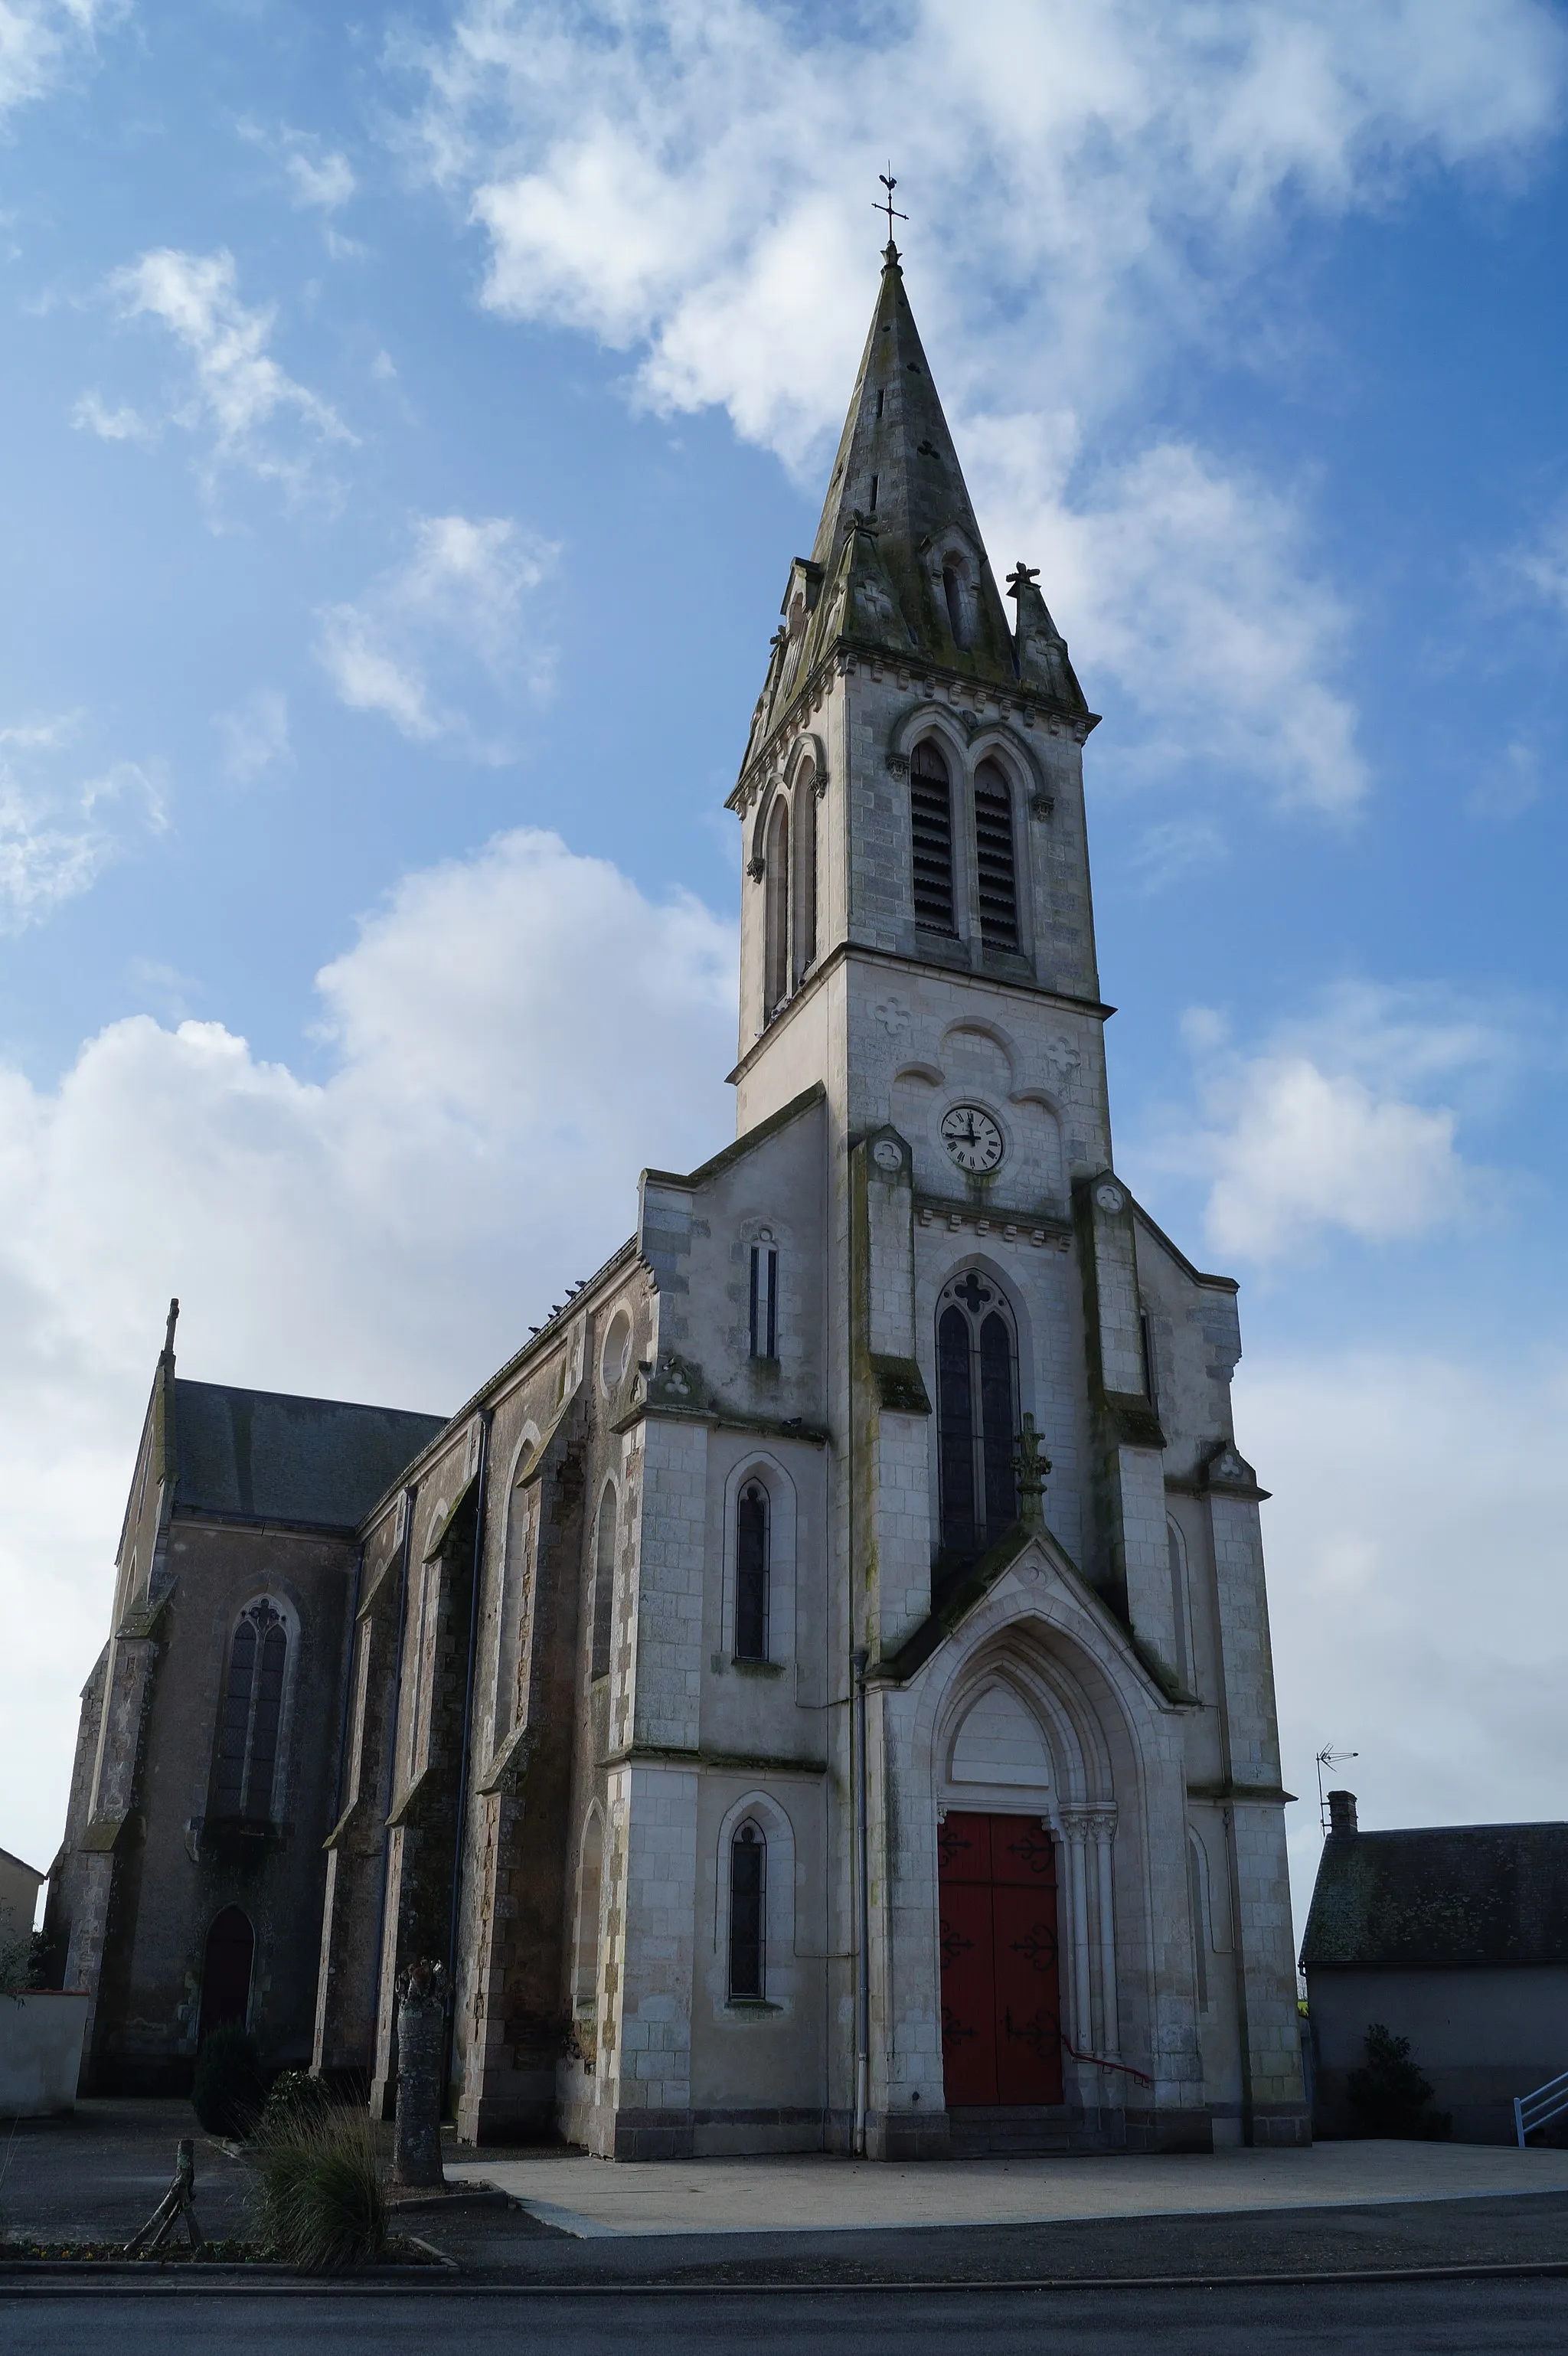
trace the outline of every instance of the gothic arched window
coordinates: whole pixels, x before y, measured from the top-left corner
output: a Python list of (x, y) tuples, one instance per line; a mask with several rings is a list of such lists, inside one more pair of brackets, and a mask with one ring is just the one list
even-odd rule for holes
[(735, 1657), (740, 1660), (764, 1661), (769, 1658), (769, 1496), (762, 1482), (753, 1479), (744, 1484), (738, 1498), (735, 1583)]
[(607, 1482), (602, 1495), (597, 1517), (592, 1597), (591, 1676), (595, 1678), (608, 1675), (611, 1665), (614, 1588), (614, 1557), (617, 1525), (617, 1496), (613, 1482)]
[(795, 893), (792, 979), (796, 987), (816, 958), (817, 948), (817, 804), (815, 765), (807, 759), (796, 774), (794, 789), (796, 836), (795, 851)]
[(1015, 951), (1019, 946), (1019, 931), (1012, 791), (1000, 764), (989, 757), (980, 763), (975, 780), (976, 849), (980, 926), (983, 947)]
[(788, 805), (782, 795), (775, 798), (768, 826), (765, 860), (764, 962), (764, 1019), (771, 1019), (788, 995), (790, 980), (789, 938), (790, 831)]
[(230, 1644), (228, 1677), (220, 1713), (212, 1801), (215, 1815), (224, 1820), (243, 1817), (261, 1822), (272, 1821), (288, 1642), (283, 1616), (271, 1601), (262, 1598), (240, 1615)]
[(928, 738), (915, 747), (911, 763), (911, 784), (913, 901), (917, 926), (951, 935), (955, 931), (952, 798), (947, 765), (937, 744)]
[(937, 1314), (937, 1410), (941, 1544), (949, 1553), (970, 1559), (997, 1542), (1018, 1517), (1016, 1455), (1018, 1447), (1016, 1353), (1011, 1313), (997, 1284), (972, 1269), (944, 1290)]
[(738, 1828), (731, 1842), (729, 1970), (729, 1992), (731, 1998), (762, 2000), (765, 1993), (766, 1844), (760, 1827), (749, 1819)]

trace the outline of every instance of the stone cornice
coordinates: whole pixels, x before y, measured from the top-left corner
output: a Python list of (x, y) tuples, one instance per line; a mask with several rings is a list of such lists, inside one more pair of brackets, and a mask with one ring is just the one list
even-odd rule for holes
[(804, 981), (750, 1046), (727, 1076), (731, 1086), (745, 1076), (762, 1053), (827, 977), (852, 957), (914, 975), (939, 974), (960, 988), (978, 988), (991, 996), (1002, 991), (1022, 1001), (1042, 1001), (1081, 1016), (1104, 1021), (1115, 1015), (1116, 1008), (1101, 1001), (1084, 999), (1032, 980), (931, 962), (907, 953), (849, 940), (840, 940), (813, 967)]

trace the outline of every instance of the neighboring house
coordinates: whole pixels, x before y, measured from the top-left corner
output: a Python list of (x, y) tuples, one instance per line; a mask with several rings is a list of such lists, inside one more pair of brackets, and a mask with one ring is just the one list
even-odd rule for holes
[[(1307, 2141), (1258, 1482), (1234, 1442), (1230, 1381), (1241, 1350), (1234, 1280), (1196, 1269), (1115, 1173), (1084, 800), (1083, 745), (1095, 723), (1030, 569), (997, 588), (891, 246), (812, 555), (795, 560), (734, 790), (741, 948), (736, 1141), (695, 1172), (644, 1171), (636, 1230), (443, 1428), (405, 1418), (332, 1494), (237, 1488), (241, 1402), (256, 1481), (272, 1424), (347, 1436), (377, 1413), (176, 1386), (167, 1364), (173, 1521), (134, 1503), (101, 1704), (90, 1688), (62, 1897), (82, 1976), (99, 1989), (93, 2069), (115, 2079), (189, 2062), (205, 2021), (245, 2014), (272, 2059), (294, 2058), (313, 1997), (316, 2066), (394, 2101), (396, 1976), (422, 1955), (453, 1966), (452, 2093), (462, 2134), (485, 2143), (553, 2132), (617, 2158), (834, 2147), (888, 2156)], [(660, 1021), (627, 971), (626, 1026)]]
[(1377, 2022), (1410, 2040), (1413, 2059), (1433, 2084), (1435, 2110), (1451, 2114), (1455, 2138), (1477, 2143), (1514, 2140), (1513, 2101), (1568, 2070), (1568, 1822), (1359, 1831), (1354, 1794), (1335, 1792), (1302, 1950), (1315, 2068), (1314, 2130), (1322, 2136), (1343, 2136), (1359, 2131), (1346, 2093), (1347, 2075), (1363, 2062), (1367, 2028)]
[(38, 1889), (47, 1877), (5, 1849), (0, 1849), (0, 1949), (27, 1938), (33, 1929)]

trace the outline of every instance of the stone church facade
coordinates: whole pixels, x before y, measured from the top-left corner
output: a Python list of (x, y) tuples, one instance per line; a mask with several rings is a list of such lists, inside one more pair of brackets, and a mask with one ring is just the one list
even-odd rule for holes
[[(1095, 722), (1030, 571), (997, 592), (891, 248), (812, 556), (795, 561), (735, 792), (743, 905), (737, 1141), (696, 1173), (644, 1172), (636, 1233), (453, 1419), (424, 1428), (347, 1528), (229, 1521), (222, 1575), (144, 1549), (84, 1709), (83, 1744), (54, 1901), (74, 1973), (119, 1974), (113, 2015), (175, 2069), (200, 2031), (210, 1941), (219, 1914), (265, 1917), (270, 1964), (241, 1993), (269, 2053), (366, 2082), (378, 2112), (395, 2101), (394, 1979), (419, 1954), (453, 1965), (452, 2096), (462, 2134), (480, 2143), (555, 2134), (612, 2157), (838, 2148), (879, 2156), (1307, 2140), (1257, 1484), (1232, 1436), (1229, 1383), (1240, 1352), (1234, 1282), (1194, 1269), (1114, 1171), (1084, 816), (1082, 748)], [(229, 1823), (212, 1792), (265, 1825), (223, 1883), (195, 1842), (156, 1980), (136, 1981), (133, 1884), (176, 1813)], [(178, 1774), (160, 1760), (155, 1691), (178, 1661), (187, 1621), (209, 1655)], [(280, 1687), (268, 1797), (222, 1751), (254, 1742), (266, 1643)]]

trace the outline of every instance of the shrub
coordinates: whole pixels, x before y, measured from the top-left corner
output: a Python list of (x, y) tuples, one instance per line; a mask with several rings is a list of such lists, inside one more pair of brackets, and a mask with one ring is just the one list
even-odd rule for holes
[(265, 2088), (257, 2042), (251, 2033), (237, 2024), (212, 2029), (202, 2044), (197, 2061), (192, 2099), (197, 2119), (208, 2134), (239, 2138), (251, 2133), (261, 2108)]
[(1364, 2040), (1366, 2062), (1348, 2075), (1347, 2096), (1365, 2136), (1409, 2139), (1443, 2139), (1451, 2132), (1452, 2115), (1431, 2111), (1435, 2090), (1417, 2064), (1411, 2060), (1411, 2040), (1393, 2035), (1384, 2024), (1370, 2024)]
[(379, 2256), (387, 2245), (388, 2227), (380, 2157), (374, 2126), (365, 2111), (325, 2105), (282, 2111), (257, 2139), (263, 2240), (286, 2262), (311, 2271), (325, 2271), (366, 2263)]
[(259, 2139), (264, 2139), (291, 2124), (319, 2118), (330, 2108), (330, 2095), (323, 2081), (306, 2071), (285, 2071), (273, 2079), (268, 2091), (258, 2130)]

